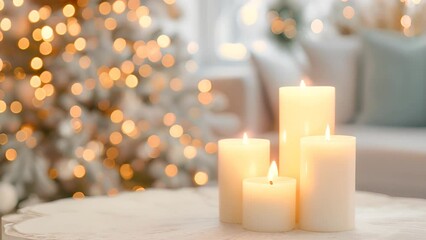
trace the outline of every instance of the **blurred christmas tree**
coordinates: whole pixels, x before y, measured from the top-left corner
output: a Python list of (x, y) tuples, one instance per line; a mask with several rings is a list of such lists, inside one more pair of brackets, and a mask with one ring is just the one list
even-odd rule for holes
[(72, 1), (22, 0), (0, 1), (1, 18), (0, 23), (1, 68), (0, 85), (0, 138), (1, 150), (0, 167), (0, 212), (6, 212), (16, 206), (16, 201), (26, 199), (32, 194), (33, 198), (50, 199), (67, 196), (82, 197), (86, 195), (113, 194), (122, 189), (137, 190), (152, 186), (177, 187), (206, 184), (211, 176), (216, 176), (216, 145), (212, 128), (207, 119), (217, 116), (210, 110), (220, 107), (216, 103), (220, 101), (213, 97), (210, 80), (197, 81), (188, 74), (196, 70), (196, 63), (189, 57), (199, 48), (193, 41), (186, 45), (175, 30), (174, 24), (181, 13), (173, 0), (158, 1), (130, 0), (102, 1), (76, 0)]
[(301, 11), (300, 6), (293, 1), (289, 0), (277, 0), (272, 6), (269, 12), (270, 30), (274, 37), (281, 43), (288, 44), (293, 42), (297, 36), (299, 26), (301, 19)]

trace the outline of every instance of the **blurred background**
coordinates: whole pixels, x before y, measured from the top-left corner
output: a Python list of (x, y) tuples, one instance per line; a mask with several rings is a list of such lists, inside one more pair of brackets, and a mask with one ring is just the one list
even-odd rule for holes
[(310, 85), (331, 85), (336, 87), (336, 111), (337, 133), (357, 135), (357, 189), (409, 197), (426, 197), (426, 0), (420, 0), (205, 0), (9, 0), (0, 0), (0, 214), (8, 213), (17, 208), (65, 197), (82, 198), (91, 195), (114, 195), (122, 191), (141, 191), (147, 188), (175, 188), (216, 184), (216, 162), (217, 140), (226, 137), (240, 137), (245, 130), (251, 136), (270, 138), (273, 146), (272, 155), (277, 156), (278, 134), (278, 87), (296, 85), (303, 79)]

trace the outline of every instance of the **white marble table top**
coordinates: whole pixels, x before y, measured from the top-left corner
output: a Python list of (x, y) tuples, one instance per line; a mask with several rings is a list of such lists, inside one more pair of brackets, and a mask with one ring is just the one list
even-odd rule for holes
[(92, 240), (101, 239), (105, 240), (150, 239), (232, 239), (240, 240), (263, 239), (319, 240), (326, 239), (405, 239), (426, 239), (426, 199), (395, 198), (377, 194), (358, 192), (356, 196), (356, 229), (352, 231), (333, 233), (319, 233), (296, 230), (284, 233), (261, 233), (246, 231), (239, 225), (219, 223), (218, 217), (217, 188), (200, 188), (198, 189), (164, 190), (153, 189), (144, 192), (126, 193), (113, 197), (93, 197), (82, 200), (66, 199), (25, 208), (20, 210), (19, 214), (9, 215), (2, 218), (2, 240), (34, 239), (55, 239), (59, 240), (78, 239)]

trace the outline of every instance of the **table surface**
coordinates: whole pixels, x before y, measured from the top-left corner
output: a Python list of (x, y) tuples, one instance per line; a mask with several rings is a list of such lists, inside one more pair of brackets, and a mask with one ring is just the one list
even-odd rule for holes
[(2, 232), (3, 240), (32, 239), (56, 239), (60, 240), (77, 239), (118, 239), (122, 240), (131, 239), (235, 239), (239, 240), (264, 239), (320, 240), (327, 239), (426, 239), (426, 199), (395, 198), (373, 193), (357, 192), (356, 197), (356, 229), (348, 232), (326, 233), (307, 232), (299, 230), (283, 233), (258, 233), (245, 230), (239, 225), (221, 223), (218, 219), (218, 199), (217, 188), (208, 187), (206, 188), (171, 190), (163, 190), (155, 189), (142, 192), (126, 193), (113, 197), (92, 197), (81, 200), (66, 199), (21, 209), (18, 214), (3, 216), (2, 221)]

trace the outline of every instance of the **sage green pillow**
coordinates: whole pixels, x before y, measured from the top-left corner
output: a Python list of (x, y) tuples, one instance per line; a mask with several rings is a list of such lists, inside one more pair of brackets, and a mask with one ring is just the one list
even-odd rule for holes
[(426, 126), (426, 36), (410, 37), (406, 37), (401, 34), (402, 33), (372, 30), (362, 32), (363, 50), (361, 66), (363, 72), (361, 92), (361, 112), (357, 121), (365, 124), (395, 126)]

